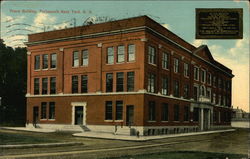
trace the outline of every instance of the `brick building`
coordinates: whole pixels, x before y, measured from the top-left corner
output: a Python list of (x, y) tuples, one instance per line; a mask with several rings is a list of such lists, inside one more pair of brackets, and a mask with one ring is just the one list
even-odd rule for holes
[(137, 131), (144, 135), (150, 135), (174, 133), (189, 132), (230, 126), (231, 102), (231, 80), (233, 75), (231, 70), (218, 62), (213, 58), (207, 46), (203, 45), (197, 48), (182, 39), (147, 16), (142, 16), (98, 24), (33, 34), (29, 35), (27, 44), (28, 48), (28, 70), (27, 93), (27, 126), (37, 123), (40, 127), (67, 130), (88, 129), (92, 131), (107, 132), (113, 132), (127, 134)]

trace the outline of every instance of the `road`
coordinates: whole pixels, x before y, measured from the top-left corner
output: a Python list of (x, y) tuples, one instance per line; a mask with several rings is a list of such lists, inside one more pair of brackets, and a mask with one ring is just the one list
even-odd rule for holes
[(192, 151), (215, 152), (219, 152), (233, 154), (247, 154), (249, 141), (248, 138), (248, 131), (241, 129), (234, 132), (219, 133), (215, 134), (203, 135), (192, 136), (186, 137), (170, 138), (158, 140), (143, 142), (120, 141), (114, 140), (93, 139), (81, 138), (76, 138), (69, 136), (60, 136), (65, 138), (65, 140), (69, 141), (76, 140), (85, 144), (81, 146), (77, 145), (73, 146), (56, 147), (46, 148), (19, 149), (9, 149), (4, 150), (0, 157), (0, 159), (13, 158), (58, 158), (62, 159), (73, 158), (100, 158), (122, 156), (126, 155), (143, 154), (160, 152), (173, 151)]

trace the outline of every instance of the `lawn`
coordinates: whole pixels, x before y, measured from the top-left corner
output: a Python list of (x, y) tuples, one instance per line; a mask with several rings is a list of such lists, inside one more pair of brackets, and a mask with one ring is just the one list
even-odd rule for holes
[(58, 142), (58, 140), (50, 138), (46, 138), (48, 137), (45, 135), (33, 135), (28, 133), (26, 134), (22, 132), (7, 131), (1, 130), (0, 133), (0, 145), (8, 145), (25, 144), (43, 143), (47, 143)]
[(208, 152), (192, 151), (174, 151), (170, 152), (164, 152), (148, 154), (136, 155), (124, 156), (120, 157), (102, 158), (105, 159), (247, 159), (247, 155), (233, 154), (215, 153)]

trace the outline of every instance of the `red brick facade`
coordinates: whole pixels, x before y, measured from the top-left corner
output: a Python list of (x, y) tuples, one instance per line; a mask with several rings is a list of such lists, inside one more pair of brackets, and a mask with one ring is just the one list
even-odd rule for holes
[[(146, 16), (142, 16), (128, 19), (61, 30), (41, 33), (29, 35), (28, 50), (27, 113), (27, 123), (52, 124), (57, 124), (74, 125), (76, 120), (78, 120), (76, 110), (77, 104), (84, 103), (83, 114), (84, 122), (79, 124), (87, 125), (128, 125), (144, 127), (143, 132), (146, 135), (147, 127), (157, 127), (162, 128), (165, 126), (188, 126), (199, 127), (200, 130), (206, 130), (219, 125), (230, 125), (231, 99), (231, 80), (233, 76), (231, 70), (214, 60), (207, 46), (201, 46), (197, 48), (186, 42), (179, 37)], [(107, 73), (112, 73), (112, 92), (108, 92), (107, 83)], [(87, 93), (81, 93), (84, 84), (81, 82), (84, 74), (87, 78)], [(56, 68), (50, 68), (52, 58), (51, 53), (56, 53)], [(51, 95), (51, 90), (54, 86), (50, 77), (56, 77), (55, 88), (56, 92)], [(199, 108), (199, 121), (194, 121), (195, 116), (194, 109)], [(34, 106), (38, 106), (36, 122), (34, 116)], [(198, 70), (198, 80), (194, 79), (195, 66)], [(128, 106), (133, 106), (132, 114), (127, 113)], [(112, 110), (107, 107), (107, 101), (112, 102)], [(43, 69), (43, 65), (46, 64), (46, 59), (48, 59), (48, 68)], [(108, 53), (109, 47), (113, 47), (115, 51)], [(112, 120), (105, 120), (108, 112)], [(122, 107), (118, 106), (117, 101), (122, 101)], [(46, 108), (42, 108), (42, 102), (46, 102)], [(129, 123), (127, 118), (133, 118), (133, 122)], [(82, 50), (87, 50), (88, 54), (84, 55)], [(133, 72), (133, 78), (129, 78), (130, 72)], [(134, 46), (134, 50), (129, 48), (131, 44)], [(163, 108), (163, 103), (167, 104), (167, 108)], [(73, 83), (73, 75), (77, 82)], [(153, 102), (153, 106), (149, 106), (149, 102)], [(163, 122), (164, 115), (168, 119)], [(78, 51), (74, 59), (74, 52)], [(129, 56), (135, 57), (132, 61)], [(118, 81), (120, 74), (122, 80)], [(120, 115), (122, 119), (116, 120)], [(72, 92), (73, 86), (76, 93)], [(198, 100), (194, 99), (195, 93)], [(84, 58), (87, 62), (84, 66)], [(107, 64), (109, 60), (111, 60), (111, 64)], [(155, 119), (152, 122), (149, 118)], [(49, 56), (44, 58), (44, 54)], [(42, 114), (45, 119), (41, 119)], [(184, 118), (189, 120), (184, 122)], [(167, 81), (162, 80), (166, 77)], [(167, 114), (163, 115), (165, 110)], [(117, 62), (120, 60), (124, 62)], [(174, 120), (178, 117), (177, 121)]]

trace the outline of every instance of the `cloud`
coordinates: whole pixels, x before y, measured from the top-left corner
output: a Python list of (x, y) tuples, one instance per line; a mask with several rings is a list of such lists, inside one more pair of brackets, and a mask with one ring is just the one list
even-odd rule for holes
[(226, 49), (218, 45), (213, 45), (209, 47), (210, 50), (216, 60), (223, 64), (231, 69), (232, 69), (233, 73), (235, 76), (233, 79), (232, 86), (233, 84), (232, 91), (232, 102), (234, 107), (238, 106), (246, 111), (249, 111), (249, 43), (248, 38), (245, 38), (241, 40), (237, 40), (234, 45), (230, 48)]
[(234, 107), (240, 106), (239, 107), (246, 111), (249, 111), (249, 64), (239, 64), (237, 61), (230, 59), (222, 57), (217, 57), (216, 60), (217, 60), (221, 63), (232, 69), (235, 76), (232, 81), (232, 102)]
[(198, 47), (204, 44), (207, 44), (207, 41), (206, 40), (202, 40), (198, 39), (200, 40), (195, 39), (192, 43), (195, 47)]
[(162, 24), (162, 26), (170, 30), (171, 30), (171, 28), (169, 24)]
[(27, 27), (27, 29), (29, 29), (33, 31), (34, 32), (40, 32), (44, 31), (44, 27), (45, 29), (49, 26), (54, 23), (55, 23), (56, 19), (56, 17), (49, 15), (51, 14), (44, 13), (40, 12), (42, 13), (37, 13), (37, 14), (34, 19), (33, 24), (31, 24), (35, 27)]

